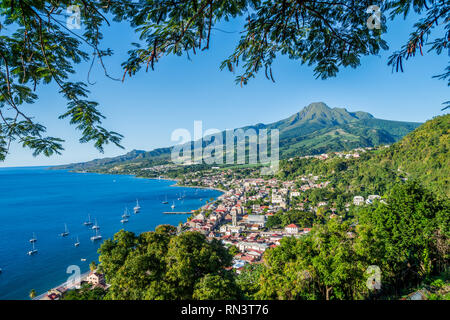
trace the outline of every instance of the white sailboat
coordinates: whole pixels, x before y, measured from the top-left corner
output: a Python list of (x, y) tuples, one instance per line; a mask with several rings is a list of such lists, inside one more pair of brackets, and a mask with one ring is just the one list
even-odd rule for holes
[(92, 227), (93, 230), (97, 230), (101, 228), (99, 227), (96, 219), (95, 218), (95, 223)]
[(33, 241), (32, 244), (32, 250), (28, 251), (28, 252), (27, 254), (31, 256), (32, 255), (37, 253), (38, 251), (39, 250), (35, 249), (35, 245)]
[(35, 235), (35, 233), (33, 233), (33, 235), (31, 239), (28, 241), (31, 243), (33, 243), (37, 241), (37, 239)]
[(85, 221), (83, 224), (86, 226), (91, 226), (93, 223), (92, 224), (90, 216), (88, 213), (88, 221)]
[(68, 232), (67, 224), (65, 224), (65, 231), (60, 234), (61, 237), (65, 237), (69, 235), (69, 230)]
[(139, 204), (138, 200), (136, 200), (136, 205), (133, 210), (134, 210), (134, 213), (138, 213), (139, 212), (141, 208)]
[(172, 211), (175, 207), (175, 203), (173, 201), (173, 204), (171, 205)]
[(165, 201), (162, 201), (162, 204), (168, 204), (167, 198), (167, 194), (165, 197)]
[(80, 244), (78, 236), (77, 235), (77, 239), (75, 243), (74, 244), (75, 247), (78, 247)]
[(126, 218), (130, 217), (130, 213), (129, 215), (128, 210), (129, 209), (125, 208), (124, 213), (122, 216), (122, 218)]
[(92, 240), (90, 241), (94, 241), (102, 239), (102, 237), (99, 232), (98, 229), (95, 229), (96, 233), (94, 237), (93, 235), (90, 239)]

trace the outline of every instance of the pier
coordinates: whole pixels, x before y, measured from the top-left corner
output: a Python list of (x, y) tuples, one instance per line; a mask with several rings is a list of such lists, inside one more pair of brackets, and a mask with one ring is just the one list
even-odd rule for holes
[(163, 214), (190, 214), (193, 212), (180, 212), (171, 211), (167, 212), (163, 212)]

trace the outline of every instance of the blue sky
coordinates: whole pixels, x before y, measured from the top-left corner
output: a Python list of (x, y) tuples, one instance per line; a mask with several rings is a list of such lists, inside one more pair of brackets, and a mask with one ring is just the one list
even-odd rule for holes
[[(59, 96), (57, 87), (53, 85), (44, 86), (39, 89), (39, 102), (26, 107), (26, 111), (47, 127), (49, 135), (63, 137), (65, 150), (62, 155), (49, 158), (43, 156), (33, 157), (29, 150), (13, 145), (7, 158), (0, 166), (28, 166), (51, 165), (85, 161), (97, 158), (120, 155), (133, 149), (149, 150), (174, 144), (170, 139), (172, 131), (178, 128), (185, 128), (193, 132), (194, 120), (203, 120), (203, 130), (211, 128), (229, 129), (251, 124), (273, 122), (290, 116), (312, 102), (322, 101), (331, 107), (344, 107), (351, 111), (366, 111), (378, 118), (396, 120), (423, 122), (442, 113), (442, 102), (449, 100), (449, 88), (446, 82), (431, 77), (444, 71), (449, 58), (447, 54), (418, 56), (404, 65), (405, 73), (392, 73), (387, 64), (387, 59), (391, 52), (401, 46), (407, 39), (413, 23), (412, 18), (405, 21), (399, 18), (389, 24), (386, 36), (390, 49), (379, 56), (363, 57), (361, 66), (356, 69), (342, 69), (336, 78), (315, 80), (312, 68), (280, 56), (273, 67), (276, 83), (266, 80), (262, 73), (242, 88), (234, 83), (235, 74), (219, 70), (220, 62), (231, 53), (239, 38), (240, 20), (217, 25), (223, 31), (212, 30), (211, 49), (191, 57), (191, 62), (184, 57), (165, 57), (156, 66), (156, 71), (141, 72), (132, 78), (127, 77), (125, 83), (113, 81), (105, 77), (100, 66), (96, 64), (91, 74), (91, 81), (97, 82), (89, 88), (92, 93), (90, 98), (99, 102), (101, 110), (107, 118), (103, 123), (106, 128), (114, 130), (124, 135), (123, 143), (125, 150), (112, 146), (107, 146), (103, 155), (90, 144), (82, 144), (78, 142), (80, 134), (64, 120), (59, 120), (57, 116), (65, 112), (65, 100)], [(104, 47), (113, 48), (115, 56), (104, 59), (110, 74), (122, 78), (121, 64), (126, 58), (130, 43), (138, 40), (132, 29), (125, 24), (115, 24), (105, 30)], [(74, 79), (86, 80), (89, 63), (78, 65)]]

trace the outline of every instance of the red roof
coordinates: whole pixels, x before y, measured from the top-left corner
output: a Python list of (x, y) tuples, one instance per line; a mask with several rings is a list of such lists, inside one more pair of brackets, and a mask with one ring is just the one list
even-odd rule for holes
[(289, 225), (285, 227), (287, 228), (297, 228), (299, 227), (295, 224), (289, 224)]

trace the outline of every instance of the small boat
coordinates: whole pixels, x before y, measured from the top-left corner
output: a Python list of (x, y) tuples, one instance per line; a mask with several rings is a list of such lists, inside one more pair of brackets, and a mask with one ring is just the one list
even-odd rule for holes
[(130, 217), (130, 213), (129, 215), (128, 210), (126, 207), (124, 213), (122, 216), (122, 218), (126, 218)]
[(31, 243), (38, 241), (37, 240), (36, 235), (35, 237), (35, 233), (33, 233), (33, 237), (28, 241)]
[(90, 215), (88, 215), (88, 221), (85, 221), (83, 224), (86, 226), (90, 226), (94, 223), (91, 222)]
[(99, 227), (96, 219), (95, 218), (95, 223), (92, 227), (93, 230), (97, 230), (101, 228)]
[(125, 218), (123, 218), (120, 222), (123, 224), (128, 222), (129, 220)]
[(69, 232), (67, 228), (67, 224), (65, 224), (65, 231), (60, 234), (61, 237), (65, 237), (69, 235)]
[(32, 242), (32, 250), (28, 251), (28, 252), (27, 254), (31, 256), (32, 255), (37, 254), (38, 250), (36, 249), (35, 248), (34, 242)]
[(136, 200), (136, 206), (133, 208), (134, 212), (134, 213), (138, 213), (139, 212), (141, 208), (139, 204), (138, 200)]
[(85, 258), (81, 258), (81, 261), (84, 262), (87, 260)]
[(96, 233), (94, 237), (93, 235), (90, 239), (92, 240), (90, 241), (94, 241), (102, 239), (102, 237), (98, 231), (98, 229), (94, 229), (96, 230)]
[(168, 204), (167, 197), (167, 196), (166, 194), (165, 201), (162, 201), (162, 204)]
[(74, 244), (75, 247), (78, 247), (80, 244), (78, 236), (77, 235), (77, 240)]
[(173, 201), (173, 205), (172, 203), (171, 207), (173, 210), (175, 207), (175, 203)]

